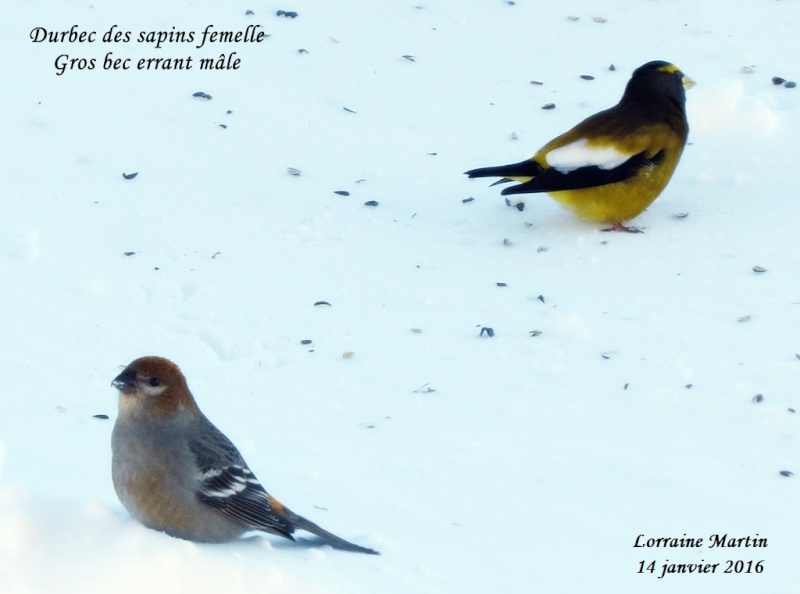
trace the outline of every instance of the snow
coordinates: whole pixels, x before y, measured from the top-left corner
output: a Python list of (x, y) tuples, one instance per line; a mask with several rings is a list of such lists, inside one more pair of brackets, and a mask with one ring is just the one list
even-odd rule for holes
[[(798, 406), (800, 291), (794, 149), (800, 128), (800, 91), (772, 84), (772, 76), (796, 77), (796, 3), (664, 0), (561, 3), (435, 0), (376, 3), (295, 1), (285, 5), (45, 0), (6, 7), (0, 26), (3, 113), (0, 322), (7, 338), (0, 354), (0, 591), (6, 594), (51, 592), (417, 592), (800, 592), (795, 544), (798, 531)], [(226, 545), (200, 545), (171, 538), (136, 524), (122, 509), (111, 486), (109, 440), (117, 401), (109, 382), (130, 360), (151, 353), (177, 361), (205, 413), (235, 442), (266, 487), (289, 507), (349, 540), (381, 550), (379, 557), (340, 552), (301, 534), (297, 543), (261, 536)], [(687, 94), (691, 141), (665, 194), (633, 222), (644, 234), (604, 234), (544, 196), (527, 197), (524, 212), (506, 207), (497, 189), (460, 173), (470, 168), (520, 161), (578, 121), (617, 102), (633, 69), (652, 59), (671, 60), (699, 84)], [(195, 44), (33, 44), (27, 35), (36, 26), (65, 31), (75, 24), (82, 30), (170, 31), (239, 30), (258, 23), (271, 36), (262, 42), (196, 49)], [(110, 50), (116, 59), (215, 57), (235, 50), (242, 63), (236, 71), (54, 71), (56, 55), (102, 60)], [(717, 534), (767, 537), (766, 549), (634, 549), (636, 536), (703, 537)], [(658, 575), (662, 563), (722, 563), (728, 559), (765, 560), (761, 574)], [(641, 560), (657, 562), (657, 574), (636, 573)], [(275, 16), (278, 9), (297, 11), (297, 19)]]

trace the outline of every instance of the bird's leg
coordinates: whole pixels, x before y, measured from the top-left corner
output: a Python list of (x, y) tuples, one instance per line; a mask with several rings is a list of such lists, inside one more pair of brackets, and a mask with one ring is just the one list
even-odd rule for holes
[(616, 232), (639, 233), (644, 233), (641, 229), (631, 226), (626, 226), (618, 222), (614, 222), (611, 227), (601, 230), (604, 232)]

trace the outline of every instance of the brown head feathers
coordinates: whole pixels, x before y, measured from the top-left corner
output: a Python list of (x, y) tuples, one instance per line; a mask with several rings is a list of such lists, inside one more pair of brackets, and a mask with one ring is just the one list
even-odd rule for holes
[(170, 360), (155, 356), (145, 356), (133, 361), (112, 381), (112, 385), (120, 391), (120, 408), (127, 407), (125, 402), (131, 399), (135, 402), (134, 406), (139, 407), (144, 411), (160, 417), (167, 417), (182, 407), (199, 414), (199, 409), (189, 389), (185, 378), (179, 367)]

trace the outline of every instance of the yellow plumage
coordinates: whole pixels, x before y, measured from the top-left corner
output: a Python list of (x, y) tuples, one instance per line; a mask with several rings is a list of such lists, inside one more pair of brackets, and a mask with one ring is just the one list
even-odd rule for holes
[(547, 143), (529, 160), (509, 165), (476, 169), (465, 172), (471, 177), (499, 176), (504, 181), (517, 181), (521, 184), (504, 189), (502, 194), (546, 192), (583, 219), (613, 224), (614, 228), (625, 229), (622, 224), (638, 215), (658, 197), (670, 180), (680, 159), (688, 134), (688, 125), (685, 112), (685, 90), (695, 84), (672, 64), (660, 61), (647, 63), (635, 71), (619, 103), (586, 119), (570, 130)]

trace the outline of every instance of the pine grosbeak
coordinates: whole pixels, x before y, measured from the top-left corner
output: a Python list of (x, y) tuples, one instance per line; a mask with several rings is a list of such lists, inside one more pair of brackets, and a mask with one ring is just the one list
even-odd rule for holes
[(342, 549), (372, 554), (378, 551), (348, 542), (289, 510), (265, 490), (232, 442), (210, 422), (198, 407), (178, 366), (166, 359), (158, 357), (143, 357), (134, 361), (112, 381), (112, 385), (120, 391), (119, 412), (112, 434), (112, 478), (118, 497), (130, 514), (146, 526), (180, 538), (203, 542), (227, 542), (255, 529), (293, 539), (292, 532), (303, 529), (325, 539)]

